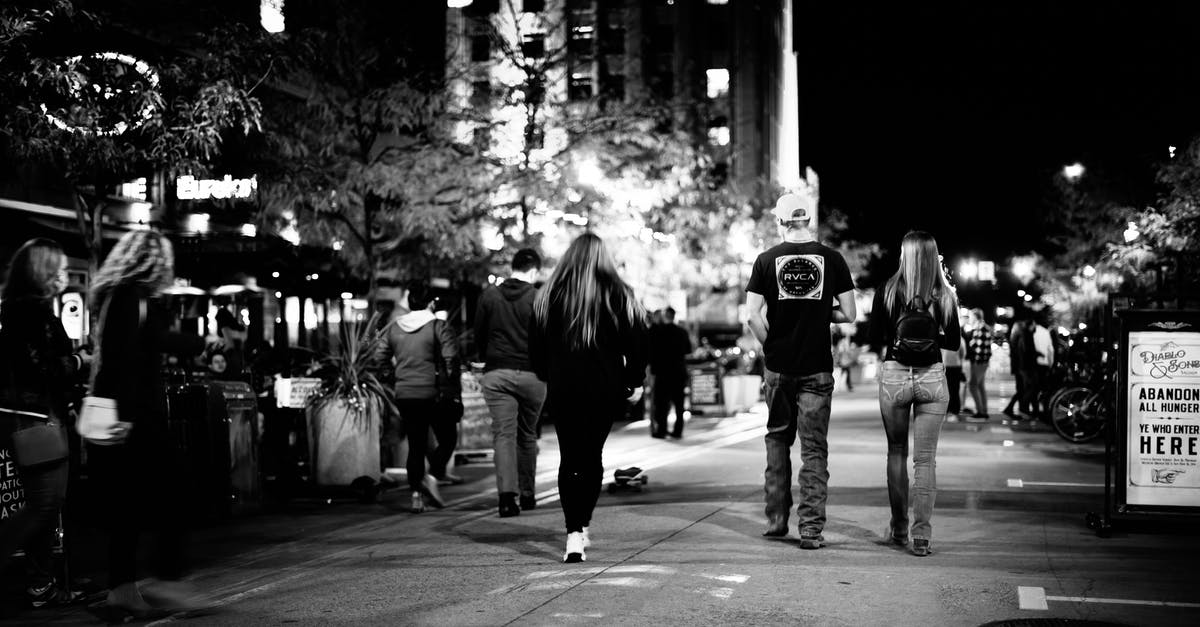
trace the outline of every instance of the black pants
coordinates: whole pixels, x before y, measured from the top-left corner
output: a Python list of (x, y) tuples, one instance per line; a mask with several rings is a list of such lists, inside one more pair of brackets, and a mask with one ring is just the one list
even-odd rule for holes
[(682, 435), (684, 423), (683, 417), (684, 405), (685, 379), (681, 377), (664, 376), (660, 375), (655, 377), (653, 388), (653, 401), (654, 405), (652, 435), (666, 435), (667, 417), (672, 404), (675, 410), (675, 420), (673, 432), (677, 437)]
[(96, 507), (103, 508), (100, 514), (109, 534), (109, 587), (113, 588), (137, 580), (137, 560), (139, 539), (145, 533), (149, 533), (155, 541), (150, 565), (152, 575), (163, 580), (179, 580), (184, 574), (187, 519), (183, 500), (186, 493), (177, 481), (185, 474), (179, 455), (172, 454), (165, 427), (134, 423), (128, 443), (108, 446), (87, 445), (89, 473), (96, 486), (92, 501)]
[(961, 410), (961, 399), (960, 395), (961, 385), (965, 380), (962, 366), (945, 367), (949, 397), (947, 412), (951, 414), (958, 414)]
[(52, 552), (54, 534), (66, 495), (68, 479), (68, 462), (64, 461), (19, 470), (25, 497), (25, 504), (0, 525), (0, 576), (4, 576), (6, 565), (16, 550), (23, 548), (26, 555), (26, 586), (40, 588), (54, 580)]
[(554, 422), (560, 447), (560, 465), (558, 475), (560, 500), (568, 533), (581, 531), (583, 527), (589, 526), (600, 493), (604, 470), (602, 456), (603, 448), (616, 417), (622, 414), (624, 407), (623, 403), (597, 404), (568, 403), (560, 401), (553, 404)]
[[(410, 489), (418, 490), (426, 473), (425, 461), (427, 457), (429, 462), (429, 473), (436, 477), (444, 477), (457, 442), (457, 422), (435, 420), (436, 404), (434, 399), (395, 399), (409, 447), (406, 467)], [(429, 432), (431, 428), (438, 445), (432, 450), (428, 448)]]

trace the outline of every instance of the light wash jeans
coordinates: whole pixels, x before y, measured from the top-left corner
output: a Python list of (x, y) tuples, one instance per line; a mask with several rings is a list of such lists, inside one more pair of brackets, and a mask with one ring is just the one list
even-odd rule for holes
[(765, 437), (767, 464), (764, 489), (769, 530), (785, 529), (792, 502), (791, 486), (792, 472), (790, 449), (798, 434), (800, 438), (802, 466), (799, 475), (801, 498), (797, 511), (800, 532), (820, 535), (826, 522), (826, 504), (828, 492), (828, 447), (827, 438), (834, 381), (831, 373), (820, 373), (804, 376), (789, 375), (765, 370), (764, 384), (768, 411), (768, 432)]
[(497, 487), (499, 493), (512, 493), (528, 497), (534, 496), (537, 457), (539, 450), (537, 439), (537, 423), (546, 394), (546, 385), (531, 371), (507, 369), (494, 369), (483, 374), (482, 381), (482, 392), (491, 414)]
[(909, 519), (909, 489), (908, 466), (910, 418), (912, 422), (914, 479), (912, 490), (912, 538), (930, 540), (932, 529), (930, 524), (936, 496), (936, 450), (941, 427), (946, 415), (949, 397), (944, 364), (939, 363), (928, 367), (906, 367), (895, 361), (885, 361), (880, 375), (879, 402), (888, 443), (887, 466), (887, 481), (891, 512), (891, 533), (897, 537), (908, 535)]

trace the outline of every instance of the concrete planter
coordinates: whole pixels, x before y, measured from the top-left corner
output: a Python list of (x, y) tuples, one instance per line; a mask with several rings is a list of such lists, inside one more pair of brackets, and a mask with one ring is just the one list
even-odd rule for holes
[(381, 414), (378, 404), (371, 403), (366, 411), (356, 414), (339, 398), (329, 402), (310, 406), (308, 411), (310, 442), (310, 453), (313, 465), (315, 484), (323, 486), (347, 486), (360, 477), (367, 477), (374, 481), (378, 480), (380, 469)]

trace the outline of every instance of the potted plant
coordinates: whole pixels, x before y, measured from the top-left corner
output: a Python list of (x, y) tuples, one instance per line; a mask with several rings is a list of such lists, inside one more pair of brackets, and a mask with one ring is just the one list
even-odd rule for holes
[(322, 357), (319, 373), (324, 380), (322, 388), (309, 402), (310, 448), (315, 483), (324, 486), (360, 485), (366, 481), (373, 485), (380, 473), (380, 442), (383, 415), (395, 409), (391, 391), (376, 377), (380, 367), (379, 358), (385, 338), (377, 328), (378, 313), (361, 323), (343, 322), (338, 346), (330, 353)]

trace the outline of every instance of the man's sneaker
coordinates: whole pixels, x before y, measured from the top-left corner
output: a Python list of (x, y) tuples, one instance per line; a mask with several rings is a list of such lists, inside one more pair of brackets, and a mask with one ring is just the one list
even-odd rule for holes
[(915, 538), (912, 542), (911, 552), (916, 556), (928, 556), (931, 552), (929, 540), (925, 539)]
[(84, 593), (60, 589), (53, 580), (43, 587), (31, 587), (27, 589), (28, 596), (30, 605), (34, 608), (64, 606), (79, 601)]
[(445, 503), (440, 493), (437, 480), (432, 475), (426, 474), (422, 480), (422, 484), (425, 494), (428, 499), (429, 503), (439, 508), (444, 507)]
[(583, 544), (584, 548), (590, 548), (591, 544), (590, 538), (589, 527), (582, 527)]
[(893, 529), (890, 524), (885, 528), (883, 536), (888, 543), (903, 547), (908, 546), (908, 538), (907, 534), (899, 535), (895, 534)]
[(521, 510), (527, 511), (536, 509), (537, 505), (537, 501), (535, 495), (529, 494), (531, 495), (521, 495), (519, 498), (519, 505)]
[(521, 512), (521, 508), (518, 507), (516, 493), (505, 492), (499, 494), (499, 500), (498, 513), (499, 517), (504, 518), (518, 516)]
[(989, 417), (987, 414), (981, 414), (977, 413), (966, 417), (965, 421), (969, 423), (983, 423), (988, 421)]
[(818, 549), (824, 546), (824, 538), (820, 533), (808, 530), (802, 530), (800, 536), (800, 545), (802, 549), (810, 549), (808, 550)]
[(576, 563), (586, 561), (584, 534), (581, 532), (569, 532), (567, 539), (566, 548), (563, 559), (563, 563)]
[(423, 495), (420, 491), (413, 491), (411, 497), (411, 511), (414, 513), (421, 513), (425, 511), (425, 507)]

